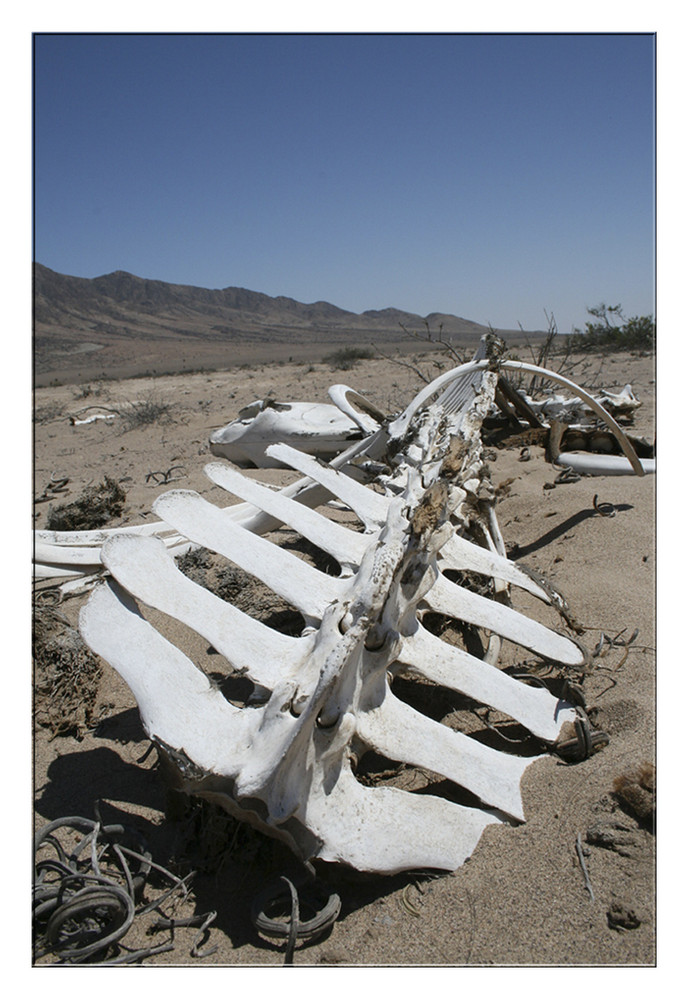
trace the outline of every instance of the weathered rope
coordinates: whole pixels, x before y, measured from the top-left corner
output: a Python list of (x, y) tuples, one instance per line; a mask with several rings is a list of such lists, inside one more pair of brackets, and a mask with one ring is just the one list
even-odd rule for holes
[[(340, 913), (341, 903), (337, 894), (314, 884), (307, 884), (298, 890), (292, 881), (285, 876), (265, 887), (254, 899), (251, 910), (251, 919), (257, 929), (267, 937), (286, 941), (285, 964), (292, 964), (294, 951), (297, 940), (306, 941), (319, 937), (332, 927)], [(299, 891), (301, 892), (302, 910), (304, 905), (315, 910), (315, 915), (307, 920), (301, 920), (300, 909)], [(286, 919), (267, 915), (272, 911), (284, 911), (286, 903), (289, 907), (289, 917)]]
[[(187, 884), (193, 873), (181, 879), (154, 862), (142, 836), (136, 830), (117, 824), (103, 825), (98, 817), (96, 821), (76, 816), (67, 816), (49, 823), (36, 834), (34, 845), (33, 924), (34, 940), (34, 960), (53, 954), (60, 964), (90, 963), (100, 965), (131, 964), (151, 955), (171, 950), (173, 941), (146, 949), (131, 950), (121, 943), (137, 916), (158, 908), (163, 901), (179, 890), (187, 891)], [(153, 869), (172, 881), (172, 886), (148, 903), (141, 905), (145, 881)], [(70, 853), (57, 836), (58, 830), (84, 834)], [(213, 952), (198, 953), (198, 945), (216, 913), (202, 915), (203, 923), (201, 934), (192, 951), (193, 957), (202, 957)], [(54, 856), (45, 855), (49, 848)]]

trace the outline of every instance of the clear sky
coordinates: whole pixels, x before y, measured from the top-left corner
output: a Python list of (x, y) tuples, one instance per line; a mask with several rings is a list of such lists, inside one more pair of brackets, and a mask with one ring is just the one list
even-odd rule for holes
[(393, 306), (424, 315), (438, 310), (502, 328), (543, 329), (546, 311), (554, 315), (561, 333), (584, 325), (588, 305), (621, 303), (627, 316), (655, 312), (655, 40), (644, 34), (466, 35), (39, 34), (34, 37), (34, 259), (57, 271), (87, 278), (122, 269), (143, 277), (213, 288), (238, 286), (308, 302), (322, 299), (356, 312)]

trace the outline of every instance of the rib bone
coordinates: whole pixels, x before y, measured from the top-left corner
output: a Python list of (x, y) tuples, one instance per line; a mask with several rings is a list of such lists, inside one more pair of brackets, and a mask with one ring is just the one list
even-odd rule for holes
[[(80, 625), (85, 641), (119, 671), (134, 693), (147, 734), (178, 769), (184, 789), (222, 804), (233, 814), (286, 841), (300, 858), (342, 862), (362, 870), (388, 873), (416, 867), (455, 868), (469, 857), (487, 824), (525, 820), (519, 783), (527, 767), (542, 756), (577, 716), (574, 706), (508, 675), (490, 662), (495, 644), (483, 660), (432, 635), (422, 620), (431, 611), (508, 639), (560, 665), (581, 665), (585, 656), (577, 643), (506, 605), (508, 584), (549, 602), (548, 590), (507, 559), (486, 487), (480, 437), (481, 423), (493, 399), (497, 377), (485, 361), (462, 367), (455, 381), (443, 379), (439, 402), (429, 392), (388, 431), (375, 431), (363, 454), (389, 464), (374, 490), (347, 475), (362, 447), (355, 446), (328, 467), (282, 443), (269, 446), (267, 454), (306, 477), (278, 494), (218, 462), (205, 469), (211, 480), (243, 502), (222, 510), (191, 491), (175, 490), (162, 495), (154, 506), (168, 537), (202, 545), (245, 570), (299, 610), (307, 626), (300, 638), (282, 635), (186, 578), (175, 565), (172, 546), (159, 538), (129, 533), (100, 538), (102, 561), (112, 579), (99, 585), (82, 611)], [(541, 741), (543, 751), (531, 757), (506, 753), (433, 719), (400, 699), (394, 686), (401, 675), (440, 685), (509, 716)], [(241, 707), (229, 703), (190, 658), (146, 618), (148, 606), (166, 614), (205, 638), (226, 661), (228, 672), (245, 674), (265, 691), (262, 703)], [(419, 795), (394, 787), (364, 786), (359, 770), (369, 749), (388, 757), (396, 767), (417, 770), (437, 793)], [(343, 569), (339, 577), (327, 575), (259, 533), (285, 524), (334, 558)], [(315, 506), (330, 497), (347, 506), (361, 522), (361, 532), (333, 522)], [(481, 574), (496, 600), (444, 575), (452, 570)], [(441, 796), (446, 782), (469, 798), (462, 806)]]

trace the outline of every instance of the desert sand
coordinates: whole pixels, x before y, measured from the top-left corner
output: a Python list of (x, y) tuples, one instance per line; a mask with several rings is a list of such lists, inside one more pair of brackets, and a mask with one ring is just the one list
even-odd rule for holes
[[(593, 722), (609, 735), (609, 744), (582, 763), (570, 764), (548, 755), (531, 764), (522, 783), (526, 820), (522, 826), (489, 826), (470, 860), (454, 872), (428, 880), (415, 873), (384, 878), (337, 872), (332, 877), (343, 907), (328, 937), (295, 949), (296, 966), (653, 966), (656, 961), (656, 858), (653, 816), (616, 795), (621, 776), (648, 773), (656, 757), (655, 586), (655, 477), (583, 478), (551, 487), (558, 473), (545, 459), (543, 446), (529, 446), (528, 461), (518, 445), (490, 449), (491, 480), (502, 487), (497, 512), (509, 555), (549, 578), (564, 593), (590, 652), (604, 640), (582, 685)], [(340, 381), (353, 386), (386, 413), (397, 413), (423, 385), (412, 369), (381, 358), (361, 361), (350, 371), (338, 371), (319, 361), (235, 366), (212, 372), (42, 387), (35, 390), (34, 496), (50, 496), (50, 485), (68, 479), (66, 490), (35, 506), (35, 528), (44, 528), (49, 507), (72, 501), (107, 475), (127, 490), (124, 512), (108, 526), (151, 522), (153, 499), (173, 486), (195, 490), (215, 503), (227, 503), (226, 494), (204, 477), (210, 432), (233, 419), (241, 407), (256, 399), (327, 401), (327, 386)], [(173, 813), (157, 763), (142, 728), (132, 694), (113, 669), (104, 663), (93, 709), (99, 720), (72, 734), (54, 736), (47, 726), (34, 725), (35, 828), (66, 814), (92, 817), (98, 800), (104, 821), (133, 823), (144, 835), (157, 863), (197, 871), (188, 900), (177, 904), (179, 916), (217, 911), (203, 949), (215, 950), (204, 958), (190, 956), (198, 930), (178, 928), (173, 950), (146, 958), (146, 966), (274, 966), (283, 964), (284, 946), (260, 938), (249, 919), (250, 902), (269, 880), (294, 868), (286, 849), (248, 828), (220, 830), (211, 851), (203, 816), (189, 808)], [(653, 358), (622, 354), (606, 357), (596, 385), (615, 390), (630, 382), (642, 405), (630, 430), (652, 442), (655, 435), (655, 371)], [(128, 430), (123, 417), (74, 426), (69, 417), (119, 410), (136, 401), (156, 402), (161, 415), (152, 423)], [(125, 943), (142, 948), (166, 940), (164, 931), (147, 937), (144, 918)], [(250, 470), (252, 478), (283, 485), (293, 476), (282, 470)], [(74, 625), (85, 596), (62, 600), (59, 613)], [(206, 643), (197, 642), (199, 663), (214, 668)], [(601, 516), (593, 498), (614, 508), (614, 516)], [(580, 837), (590, 890), (576, 849)]]

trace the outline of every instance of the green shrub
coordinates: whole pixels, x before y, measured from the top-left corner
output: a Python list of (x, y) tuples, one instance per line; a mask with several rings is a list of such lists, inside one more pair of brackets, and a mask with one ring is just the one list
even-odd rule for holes
[(627, 319), (623, 316), (621, 306), (608, 306), (603, 303), (595, 308), (587, 307), (587, 311), (598, 322), (586, 322), (584, 332), (576, 328), (566, 340), (566, 350), (575, 352), (624, 351), (655, 351), (656, 325), (652, 316), (638, 316)]

